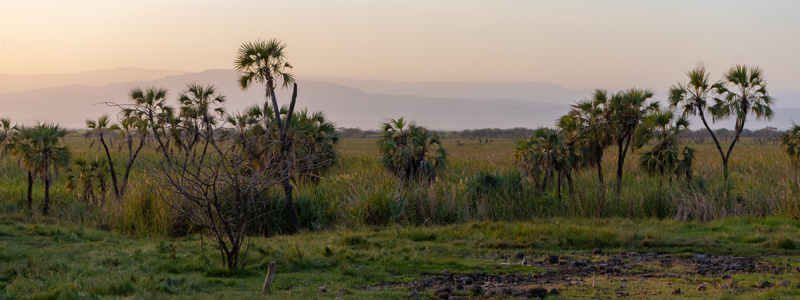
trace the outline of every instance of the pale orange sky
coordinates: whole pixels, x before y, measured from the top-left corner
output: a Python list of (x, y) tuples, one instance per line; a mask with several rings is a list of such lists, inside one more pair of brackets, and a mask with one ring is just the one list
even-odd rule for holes
[(605, 87), (615, 89), (636, 86), (663, 89), (684, 78), (684, 72), (703, 62), (718, 78), (722, 71), (737, 63), (755, 64), (763, 67), (772, 88), (800, 88), (800, 22), (796, 16), (800, 9), (800, 1), (471, 1), (367, 1), (162, 1), (150, 0), (128, 1), (46, 1), (6, 1), (0, 5), (0, 73), (14, 74), (63, 73), (127, 67), (197, 71), (215, 68), (231, 68), (238, 45), (249, 40), (274, 37), (286, 42), (296, 74), (409, 81), (541, 81), (579, 88)]

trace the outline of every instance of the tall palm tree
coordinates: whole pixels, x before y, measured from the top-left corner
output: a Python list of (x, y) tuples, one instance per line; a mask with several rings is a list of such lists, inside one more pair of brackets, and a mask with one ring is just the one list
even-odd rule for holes
[[(289, 157), (290, 142), (287, 138), (288, 127), (292, 118), (296, 98), (297, 86), (293, 75), (285, 71), (292, 68), (291, 64), (286, 61), (285, 51), (286, 45), (275, 38), (268, 41), (259, 40), (252, 42), (245, 42), (240, 46), (235, 63), (236, 70), (240, 72), (239, 85), (244, 91), (254, 83), (260, 83), (266, 85), (265, 97), (271, 100), (273, 110), (281, 144), (280, 157), (283, 164), (282, 184), (286, 201), (285, 209), (295, 232), (300, 232), (300, 224), (295, 211), (292, 195), (293, 189), (291, 182), (291, 163)], [(287, 116), (287, 120), (284, 125), (281, 119), (280, 111), (275, 94), (275, 89), (279, 80), (284, 88), (293, 85), (294, 89)], [(268, 113), (268, 105), (265, 101), (263, 113)]]
[[(147, 120), (141, 118), (136, 116), (123, 116), (119, 123), (112, 126), (111, 129), (117, 132), (121, 141), (119, 142), (117, 152), (121, 151), (123, 147), (127, 148), (128, 156), (122, 180), (119, 186), (119, 190), (120, 196), (125, 194), (129, 177), (132, 170), (133, 165), (145, 143), (147, 136)], [(112, 178), (116, 176), (112, 168), (110, 171)], [(138, 139), (138, 145), (134, 146)]]
[(728, 178), (728, 164), (732, 150), (739, 139), (747, 120), (747, 116), (751, 114), (755, 116), (756, 120), (772, 120), (774, 116), (773, 106), (775, 99), (768, 93), (762, 69), (759, 67), (736, 65), (724, 74), (722, 82), (716, 86), (717, 93), (724, 98), (715, 98), (715, 105), (710, 109), (715, 120), (725, 119), (734, 115), (736, 119), (735, 128), (735, 136), (726, 153), (722, 157), (725, 180)]
[[(50, 198), (49, 189), (53, 178), (61, 168), (69, 164), (71, 154), (67, 146), (62, 144), (62, 139), (67, 133), (66, 129), (59, 126), (46, 123), (31, 127), (21, 130), (20, 140), (24, 141), (14, 146), (14, 151), (21, 157), (25, 164), (32, 172), (34, 177), (37, 176), (41, 179), (44, 187), (44, 201), (42, 211), (42, 215), (47, 215), (49, 211), (49, 206)], [(32, 181), (29, 176), (29, 183)]]
[(800, 166), (800, 125), (793, 124), (792, 128), (783, 135), (781, 139), (781, 144), (787, 154), (795, 165)]
[(611, 107), (610, 122), (612, 129), (612, 135), (618, 147), (617, 174), (616, 194), (620, 192), (623, 173), (624, 162), (629, 148), (633, 150), (630, 146), (633, 139), (635, 131), (640, 124), (642, 119), (659, 107), (658, 102), (654, 101), (648, 102), (653, 96), (653, 92), (648, 89), (639, 89), (633, 88), (615, 95), (611, 98), (610, 109)]
[(604, 186), (602, 161), (605, 149), (612, 143), (610, 98), (616, 97), (613, 94), (609, 95), (607, 91), (603, 89), (596, 89), (592, 94), (591, 98), (586, 100), (580, 101), (573, 105), (570, 114), (573, 115), (579, 128), (579, 135), (578, 146), (584, 152), (585, 162), (588, 166), (596, 168), (600, 185)]
[(29, 151), (32, 149), (31, 142), (32, 128), (25, 126), (21, 126), (16, 129), (9, 138), (5, 147), (11, 155), (17, 157), (18, 162), (22, 164), (27, 172), (26, 206), (28, 210), (32, 210), (32, 190), (34, 179), (33, 151)]
[[(105, 152), (111, 175), (113, 191), (116, 198), (120, 198), (121, 194), (112, 158), (111, 159), (110, 151), (105, 139), (105, 134), (112, 132), (117, 127), (111, 128), (116, 125), (110, 123), (108, 115), (104, 115), (95, 120), (86, 120), (86, 124), (88, 129), (85, 134), (86, 138), (94, 137), (98, 139)], [(95, 144), (93, 140), (91, 144)]]

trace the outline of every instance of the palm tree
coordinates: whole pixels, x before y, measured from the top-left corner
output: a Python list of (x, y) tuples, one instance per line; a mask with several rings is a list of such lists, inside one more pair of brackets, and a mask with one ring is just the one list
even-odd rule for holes
[[(145, 143), (147, 136), (147, 130), (148, 120), (135, 116), (123, 116), (119, 123), (112, 126), (111, 129), (116, 131), (122, 141), (118, 143), (118, 147), (117, 151), (120, 152), (123, 146), (127, 147), (128, 156), (124, 173), (123, 178), (119, 186), (119, 190), (120, 196), (125, 194), (128, 181), (134, 163)], [(114, 170), (111, 169), (112, 178), (116, 176)], [(134, 148), (136, 140), (138, 140), (138, 145)]]
[[(442, 148), (438, 133), (431, 134), (426, 128), (416, 125), (412, 122), (407, 122), (402, 118), (389, 120), (382, 125), (382, 137), (379, 142), (381, 157), (381, 161), (385, 168), (404, 180), (404, 182), (430, 182), (436, 179), (436, 169), (445, 167), (448, 153)], [(431, 156), (427, 153), (432, 145), (437, 145), (436, 156)]]
[(795, 165), (800, 166), (800, 125), (793, 124), (792, 128), (783, 135), (781, 139), (781, 144), (787, 154)]
[[(285, 50), (286, 45), (274, 38), (268, 41), (259, 40), (252, 42), (245, 42), (240, 46), (235, 63), (236, 70), (240, 72), (239, 85), (244, 90), (250, 87), (254, 82), (264, 84), (266, 89), (265, 98), (271, 99), (273, 110), (281, 144), (280, 157), (283, 164), (282, 184), (286, 201), (285, 209), (295, 232), (300, 232), (300, 224), (295, 211), (292, 195), (293, 189), (291, 182), (289, 151), (291, 146), (287, 136), (288, 127), (292, 118), (296, 97), (297, 88), (293, 75), (284, 71), (293, 67), (286, 61)], [(284, 125), (281, 120), (280, 111), (274, 91), (278, 81), (282, 81), (282, 87), (293, 85), (294, 90), (287, 115), (287, 120)], [(265, 101), (263, 113), (268, 113), (268, 105)]]
[(334, 124), (327, 120), (323, 112), (319, 111), (311, 113), (304, 109), (297, 114), (292, 119), (293, 123), (290, 128), (290, 134), (294, 148), (295, 167), (298, 171), (298, 177), (300, 182), (315, 182), (323, 172), (338, 161), (338, 153), (335, 148), (339, 141), (339, 137), (336, 132)]
[(651, 112), (658, 109), (658, 102), (648, 102), (653, 96), (653, 91), (633, 88), (624, 92), (613, 95), (610, 100), (610, 122), (612, 135), (618, 147), (617, 174), (616, 194), (620, 192), (623, 173), (624, 162), (636, 129), (642, 120)]
[(31, 142), (32, 128), (23, 126), (15, 130), (6, 143), (6, 148), (11, 155), (17, 157), (19, 163), (23, 165), (27, 172), (26, 206), (28, 210), (32, 210), (32, 188), (34, 181), (33, 151), (29, 150), (33, 148), (30, 144)]
[(689, 123), (686, 117), (682, 116), (677, 119), (674, 110), (656, 110), (644, 120), (636, 133), (637, 147), (640, 147), (655, 137), (657, 142), (651, 149), (640, 156), (639, 164), (641, 168), (651, 175), (669, 176), (670, 183), (673, 176), (686, 176), (687, 180), (691, 180), (693, 154), (695, 150), (686, 147), (681, 151), (678, 141), (678, 135), (684, 132), (688, 129)]
[(753, 114), (757, 120), (772, 120), (775, 112), (771, 108), (774, 104), (775, 99), (769, 96), (761, 68), (742, 65), (736, 65), (724, 74), (722, 83), (716, 85), (717, 93), (724, 98), (715, 98), (715, 104), (710, 109), (715, 120), (725, 119), (734, 115), (736, 119), (735, 128), (735, 136), (724, 156), (721, 152), (725, 179), (728, 179), (728, 163), (732, 150), (739, 139), (749, 114)]
[[(116, 198), (120, 198), (121, 194), (117, 179), (116, 173), (114, 167), (113, 161), (111, 157), (109, 148), (105, 140), (105, 134), (113, 131), (115, 125), (111, 124), (107, 115), (103, 115), (96, 120), (86, 120), (86, 125), (89, 130), (85, 133), (86, 138), (92, 137), (96, 137), (100, 142), (105, 152), (111, 175), (113, 191)], [(93, 140), (92, 144), (94, 144)]]
[(3, 159), (7, 153), (7, 146), (10, 141), (13, 134), (14, 129), (11, 125), (11, 118), (0, 118), (0, 159)]
[(63, 137), (67, 134), (66, 130), (59, 126), (45, 123), (32, 127), (20, 130), (19, 143), (16, 143), (12, 150), (21, 158), (28, 169), (33, 171), (29, 175), (29, 191), (32, 181), (32, 177), (38, 176), (42, 181), (44, 188), (44, 201), (42, 211), (43, 216), (48, 214), (50, 197), (49, 190), (54, 175), (57, 175), (60, 168), (69, 164), (71, 154), (67, 146), (61, 144)]
[[(216, 88), (212, 85), (202, 86), (196, 83), (190, 83), (186, 85), (186, 90), (179, 94), (179, 102), (181, 103), (180, 112), (180, 116), (186, 127), (194, 129), (193, 132), (197, 133), (201, 132), (208, 136), (213, 141), (213, 133), (212, 129), (217, 123), (219, 119), (225, 117), (225, 109), (223, 105), (225, 101), (225, 97), (216, 92)], [(190, 142), (194, 143), (198, 141), (200, 137), (194, 136)]]
[(602, 161), (605, 149), (612, 143), (612, 136), (610, 119), (611, 113), (609, 98), (616, 97), (613, 95), (609, 95), (607, 91), (602, 89), (596, 89), (593, 93), (591, 98), (586, 100), (580, 101), (573, 105), (570, 114), (576, 118), (577, 125), (579, 129), (578, 147), (582, 149), (585, 159), (584, 163), (588, 166), (596, 168), (600, 185), (604, 186)]

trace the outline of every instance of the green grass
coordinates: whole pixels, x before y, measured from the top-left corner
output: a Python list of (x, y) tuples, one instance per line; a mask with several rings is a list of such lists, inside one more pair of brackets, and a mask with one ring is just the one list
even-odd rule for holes
[[(269, 299), (332, 299), (339, 293), (347, 299), (394, 299), (411, 293), (405, 288), (366, 290), (358, 287), (386, 282), (408, 282), (426, 274), (438, 274), (445, 270), (457, 273), (479, 270), (491, 273), (530, 274), (542, 272), (541, 268), (517, 265), (507, 266), (503, 258), (485, 258), (520, 251), (530, 256), (560, 253), (583, 257), (599, 246), (608, 254), (633, 251), (668, 253), (679, 255), (698, 253), (747, 256), (762, 255), (775, 262), (797, 262), (800, 250), (778, 241), (796, 241), (800, 234), (800, 221), (777, 218), (733, 218), (705, 223), (658, 220), (606, 219), (555, 219), (524, 222), (479, 222), (436, 227), (365, 227), (252, 239), (247, 254), (248, 266), (233, 272), (222, 269), (213, 249), (206, 249), (212, 266), (205, 264), (197, 235), (176, 239), (127, 237), (116, 233), (71, 225), (60, 225), (53, 219), (41, 219), (36, 223), (23, 222), (18, 214), (4, 215), (0, 224), (0, 297), (29, 299), (115, 298), (152, 299), (173, 298), (196, 299), (237, 299), (264, 298), (260, 293), (268, 261), (276, 261), (278, 268)], [(708, 278), (685, 273), (685, 278), (656, 279), (645, 282), (630, 281), (628, 291), (632, 295), (661, 291), (664, 299), (675, 286), (688, 292), (681, 298), (717, 299), (725, 294), (717, 288), (703, 293), (693, 293), (698, 282), (722, 282), (720, 278)], [(735, 274), (735, 278), (743, 287), (733, 295), (737, 299), (798, 296), (798, 289), (776, 288), (761, 290), (747, 287), (763, 280), (777, 281), (788, 278), (796, 284), (800, 278), (796, 273), (778, 274)], [(619, 283), (619, 278), (599, 278), (599, 288), (558, 286), (568, 299), (612, 292)], [(329, 294), (318, 294), (317, 287), (325, 285)], [(669, 271), (680, 272), (680, 267), (674, 267)]]

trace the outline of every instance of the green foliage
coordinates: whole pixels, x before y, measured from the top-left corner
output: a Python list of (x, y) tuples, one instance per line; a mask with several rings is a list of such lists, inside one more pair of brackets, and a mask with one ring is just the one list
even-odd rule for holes
[(695, 150), (687, 147), (680, 149), (678, 136), (689, 127), (689, 121), (684, 117), (676, 117), (675, 112), (671, 110), (657, 110), (646, 118), (636, 132), (637, 147), (641, 147), (644, 144), (655, 138), (656, 142), (652, 148), (641, 155), (639, 161), (639, 166), (650, 175), (667, 176), (686, 176), (687, 180), (691, 180), (692, 176), (692, 164)]
[(786, 133), (782, 136), (781, 141), (781, 145), (784, 149), (785, 153), (789, 156), (791, 160), (795, 165), (800, 166), (800, 125), (794, 124), (792, 128)]
[[(426, 128), (406, 122), (403, 118), (389, 120), (382, 125), (383, 134), (379, 142), (381, 156), (380, 160), (385, 168), (405, 181), (414, 182), (433, 182), (437, 177), (436, 169), (444, 168), (447, 161), (447, 153), (441, 145), (440, 139), (437, 133), (431, 134)], [(435, 155), (430, 155), (429, 150), (432, 145), (436, 145)]]

